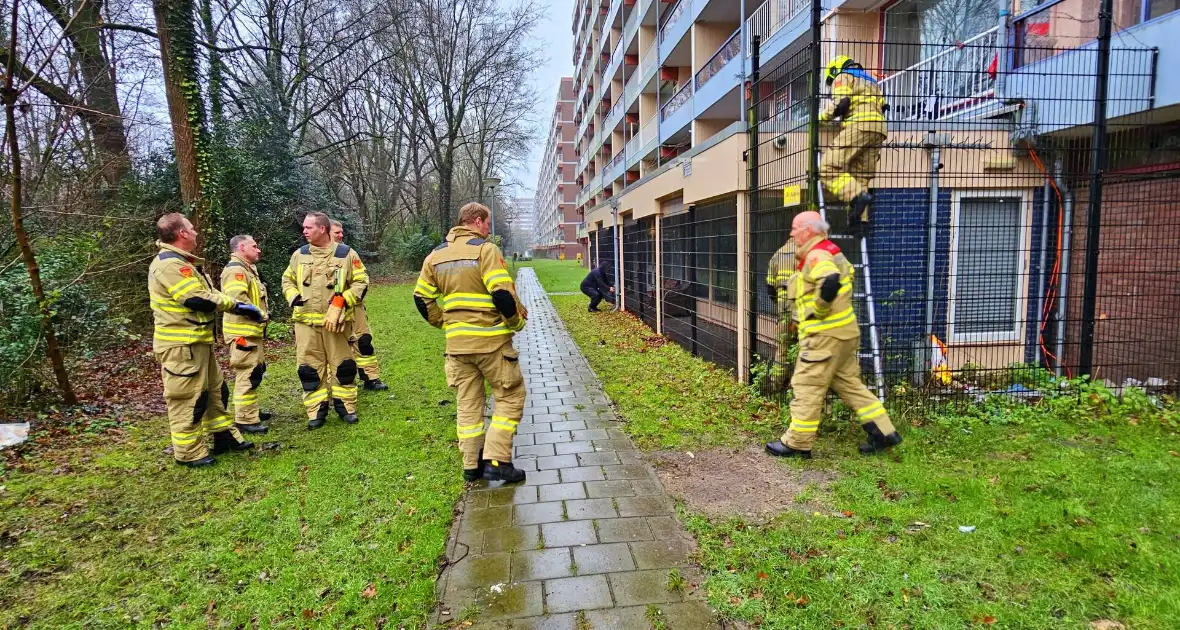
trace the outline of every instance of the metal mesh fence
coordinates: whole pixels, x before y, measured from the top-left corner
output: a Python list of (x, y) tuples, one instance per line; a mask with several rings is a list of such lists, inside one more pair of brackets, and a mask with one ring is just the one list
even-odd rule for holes
[[(937, 15), (884, 16), (885, 44), (878, 43), (879, 29), (828, 24), (823, 39), (758, 70), (751, 106), (751, 217), (749, 227), (752, 374), (791, 357), (778, 338), (778, 310), (766, 290), (765, 271), (773, 252), (786, 241), (792, 218), (802, 210), (819, 210), (833, 227), (831, 239), (856, 267), (855, 300), (865, 381), (882, 395), (919, 386), (935, 397), (993, 392), (1033, 397), (1056, 377), (1087, 373), (1118, 385), (1174, 386), (1180, 373), (1180, 326), (1165, 315), (1180, 299), (1180, 284), (1161, 270), (1177, 268), (1180, 216), (1175, 210), (1180, 186), (1176, 126), (1152, 124), (1157, 51), (1118, 40), (1104, 62), (1105, 46), (1093, 44), (1096, 31), (1071, 40), (1060, 25), (1041, 26), (1034, 11), (1005, 30), (958, 6), (955, 25), (940, 23)], [(848, 218), (860, 194), (867, 194), (867, 224), (854, 231)], [(828, 63), (842, 56), (857, 62), (828, 83)]]
[(625, 294), (625, 309), (636, 315), (652, 328), (656, 327), (657, 310), (656, 304), (655, 261), (655, 220), (653, 216), (636, 220), (628, 220), (623, 226), (623, 271)]
[[(855, 269), (852, 290), (864, 380), (881, 397), (917, 391), (928, 401), (996, 393), (1033, 398), (1063, 378), (1082, 376), (1175, 393), (1180, 376), (1180, 276), (1180, 110), (1156, 107), (1160, 52), (1118, 32), (1109, 16), (1080, 19), (1081, 0), (1040, 4), (1012, 17), (997, 18), (994, 3), (982, 0), (963, 3), (893, 3), (864, 19), (844, 12), (829, 13), (821, 26), (821, 7), (792, 6), (789, 17), (772, 15), (766, 58), (759, 33), (751, 33), (751, 66), (746, 87), (747, 192), (707, 201), (661, 202), (661, 216), (643, 218), (624, 227), (624, 294), (628, 309), (696, 355), (729, 367), (769, 391), (785, 392), (794, 352), (783, 312), (791, 312), (782, 290), (800, 262), (790, 236), (794, 217), (804, 210), (818, 210), (830, 225), (830, 238)], [(597, 233), (597, 257), (603, 262), (615, 252), (609, 227)]]
[(736, 199), (729, 198), (695, 206), (679, 214), (661, 218), (662, 288), (662, 329), (665, 334), (693, 354), (730, 368), (737, 367), (737, 226)]

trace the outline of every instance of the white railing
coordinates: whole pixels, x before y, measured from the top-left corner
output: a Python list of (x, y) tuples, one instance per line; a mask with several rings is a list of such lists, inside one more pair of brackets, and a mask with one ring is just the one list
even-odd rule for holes
[(714, 76), (731, 60), (740, 55), (740, 29), (733, 33), (729, 39), (723, 44), (695, 75), (695, 87), (698, 89), (705, 84)]
[(627, 81), (624, 87), (623, 96), (623, 101), (628, 104), (633, 101), (639, 90), (640, 85), (639, 80), (640, 72), (633, 72), (631, 76)]
[(629, 160), (637, 155), (640, 151), (642, 147), (642, 139), (641, 135), (635, 135), (625, 144), (625, 157)]
[(677, 111), (686, 103), (690, 101), (693, 94), (692, 83), (690, 80), (662, 106), (661, 111), (662, 119), (666, 119), (672, 115)]
[(660, 27), (659, 34), (659, 42), (663, 42), (668, 31), (675, 26), (687, 11), (689, 5), (691, 4), (692, 0), (679, 0), (676, 5), (667, 15)]
[(641, 13), (641, 11), (638, 6), (632, 8), (632, 10), (624, 25), (624, 32), (622, 40), (625, 45), (634, 36), (638, 29), (639, 20), (638, 19)]
[(658, 125), (659, 116), (654, 116), (641, 126), (640, 135), (643, 149), (658, 138), (659, 124)]
[(603, 129), (613, 129), (616, 121), (615, 118), (621, 112), (625, 99), (625, 95), (621, 95), (614, 103), (604, 119)]
[(810, 0), (766, 0), (747, 20), (747, 36), (746, 57), (750, 56), (752, 52), (752, 39), (755, 35), (760, 36), (760, 40), (763, 45), (790, 20), (801, 12), (810, 8), (811, 4)]
[(961, 43), (953, 44), (912, 66), (883, 79), (879, 85), (889, 107), (887, 118), (894, 120), (937, 120), (959, 114), (991, 98), (993, 94), (995, 77), (988, 71), (1002, 44), (1000, 29), (998, 25)]
[(640, 61), (639, 73), (646, 79), (658, 66), (658, 45), (652, 43), (647, 51), (643, 56)]

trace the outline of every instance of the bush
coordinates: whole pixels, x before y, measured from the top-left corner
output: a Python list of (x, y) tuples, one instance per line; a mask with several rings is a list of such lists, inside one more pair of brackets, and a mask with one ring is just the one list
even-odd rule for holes
[(410, 228), (394, 234), (391, 238), (391, 247), (394, 261), (400, 268), (408, 270), (418, 270), (426, 256), (437, 246), (441, 239), (436, 233), (429, 233), (420, 228)]
[[(93, 285), (81, 282), (87, 263), (99, 253), (99, 235), (68, 236), (39, 244), (38, 262), (50, 307), (55, 315), (56, 332), (61, 346), (71, 360), (90, 358), (110, 345), (136, 338), (129, 330), (130, 319), (112, 311), (108, 298)], [(39, 310), (24, 266), (16, 263), (0, 273), (0, 320), (6, 323), (0, 331), (0, 399), (15, 402), (23, 401), (38, 390), (55, 388), (53, 376), (44, 358), (46, 342)]]

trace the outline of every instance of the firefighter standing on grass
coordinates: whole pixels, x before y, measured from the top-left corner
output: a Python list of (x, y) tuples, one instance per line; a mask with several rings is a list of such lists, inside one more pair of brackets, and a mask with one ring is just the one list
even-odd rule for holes
[[(487, 239), (490, 229), (489, 208), (477, 203), (468, 203), (460, 209), (459, 225), (450, 230), (444, 242), (425, 258), (416, 286), (414, 299), (419, 312), (431, 325), (444, 330), (446, 339), (445, 371), (448, 385), (457, 390), (457, 429), (466, 482), (484, 478), (512, 483), (525, 481), (525, 472), (512, 466), (512, 444), (517, 425), (522, 416), (526, 393), (518, 355), (511, 342), (513, 335), (525, 327), (528, 312), (519, 301), (499, 247)], [(483, 412), (485, 401), (485, 380), (490, 384), (495, 403), (490, 425), (485, 435)]]
[(153, 350), (160, 365), (174, 457), (179, 464), (194, 467), (208, 466), (215, 462), (207, 447), (205, 434), (213, 433), (213, 454), (252, 449), (254, 443), (243, 441), (227, 409), (229, 392), (219, 368), (214, 350), (214, 325), (217, 312), (230, 312), (260, 324), (264, 319), (263, 313), (250, 304), (237, 301), (213, 288), (213, 283), (203, 270), (204, 260), (193, 254), (197, 244), (197, 232), (190, 221), (178, 212), (162, 216), (157, 223), (159, 252), (148, 268), (148, 289), (154, 324)]
[(357, 389), (356, 385), (357, 367), (348, 342), (352, 332), (353, 308), (363, 300), (368, 286), (367, 272), (358, 255), (346, 245), (333, 243), (330, 233), (330, 219), (326, 214), (314, 212), (307, 215), (303, 223), (303, 234), (308, 243), (295, 251), (283, 276), (282, 286), (284, 298), (292, 306), (296, 345), (297, 373), (304, 392), (303, 401), (309, 420), (308, 429), (317, 429), (325, 424), (331, 405), (346, 423), (353, 424), (359, 420), (356, 414)]
[[(367, 307), (363, 301), (357, 303), (353, 309), (353, 327), (352, 334), (349, 338), (349, 344), (358, 370), (358, 374), (365, 390), (380, 391), (387, 390), (388, 386), (381, 381), (378, 361), (375, 355), (375, 349), (372, 342), (372, 332), (368, 324)], [(332, 219), (331, 224), (331, 235), (334, 242), (339, 244), (344, 242), (344, 235), (342, 223)]]
[[(230, 349), (230, 367), (235, 371), (234, 406), (235, 423), (240, 432), (263, 435), (269, 430), (261, 422), (269, 419), (271, 414), (259, 410), (258, 389), (267, 368), (265, 361), (265, 324), (256, 322), (244, 316), (227, 313), (223, 318), (223, 336)], [(264, 319), (268, 319), (267, 291), (259, 276), (256, 265), (261, 256), (261, 251), (253, 237), (248, 235), (238, 235), (229, 240), (231, 259), (223, 269), (221, 277), (221, 291), (237, 301), (251, 304), (261, 312)]]
[(859, 448), (862, 454), (872, 454), (900, 444), (902, 440), (895, 430), (883, 405), (862, 383), (857, 352), (860, 345), (860, 333), (852, 302), (854, 270), (839, 248), (828, 239), (829, 226), (815, 211), (800, 213), (793, 221), (791, 235), (797, 246), (796, 260), (794, 317), (798, 327), (799, 351), (791, 382), (794, 397), (790, 405), (791, 423), (786, 433), (778, 440), (766, 444), (767, 450), (775, 456), (810, 458), (828, 389), (834, 390), (845, 404), (854, 410), (869, 440)]
[(789, 238), (786, 243), (774, 253), (770, 261), (766, 279), (766, 286), (770, 298), (777, 308), (778, 318), (776, 333), (776, 353), (769, 374), (771, 391), (779, 391), (785, 384), (788, 372), (789, 352), (797, 337), (797, 324), (794, 320), (794, 294), (795, 254), (796, 246)]
[(834, 122), (839, 119), (842, 129), (822, 156), (819, 176), (827, 192), (843, 203), (849, 204), (848, 226), (850, 234), (859, 235), (863, 224), (868, 222), (868, 208), (874, 198), (867, 189), (875, 175), (881, 146), (888, 134), (884, 115), (886, 107), (884, 98), (875, 78), (865, 71), (862, 66), (846, 56), (840, 55), (833, 58), (826, 67), (825, 80), (832, 90), (832, 101), (819, 116), (820, 122)]

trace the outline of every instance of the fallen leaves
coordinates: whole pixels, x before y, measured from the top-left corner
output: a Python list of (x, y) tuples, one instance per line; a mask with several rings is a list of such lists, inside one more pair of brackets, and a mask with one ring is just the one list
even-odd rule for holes
[(377, 589), (373, 583), (369, 583), (361, 592), (361, 597), (365, 599), (374, 599), (377, 595)]

